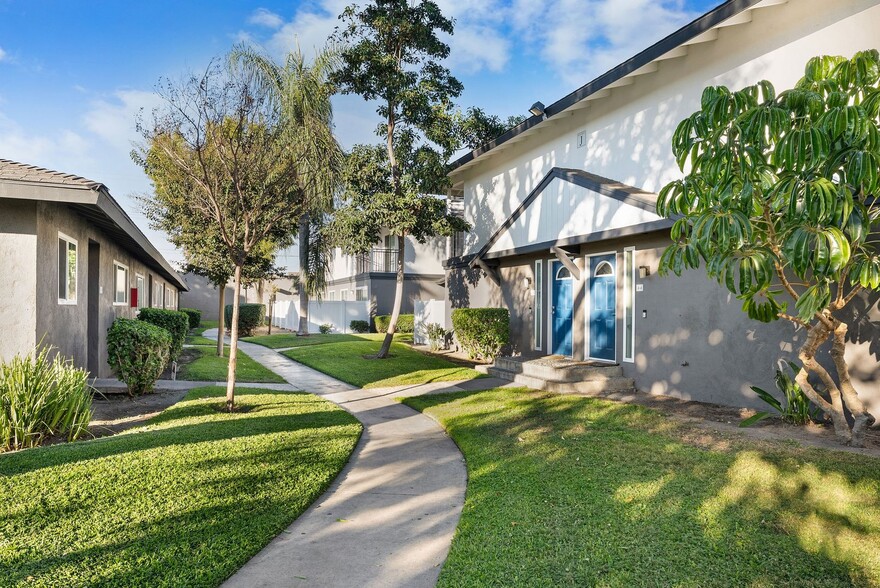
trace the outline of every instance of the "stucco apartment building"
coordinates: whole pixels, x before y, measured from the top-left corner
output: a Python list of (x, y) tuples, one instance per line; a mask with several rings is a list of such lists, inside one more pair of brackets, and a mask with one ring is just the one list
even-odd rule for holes
[[(461, 157), (453, 165), (451, 198), (456, 199), (474, 229), (457, 240), (446, 263), (449, 307), (500, 306), (510, 308), (514, 352), (525, 356), (558, 355), (581, 361), (618, 364), (642, 391), (737, 406), (763, 406), (748, 386), (755, 384), (773, 391), (772, 377), (780, 359), (792, 357), (804, 338), (785, 321), (764, 325), (748, 319), (736, 298), (701, 271), (662, 278), (657, 275), (659, 257), (669, 242), (670, 221), (656, 215), (657, 191), (681, 175), (671, 150), (671, 137), (678, 123), (699, 108), (703, 87), (723, 84), (736, 89), (768, 78), (780, 90), (794, 86), (809, 58), (821, 54), (852, 56), (856, 51), (880, 47), (880, 7), (877, 0), (730, 0), (551, 105), (536, 104), (536, 114), (487, 145)], [(859, 303), (848, 353), (858, 388), (880, 417), (880, 317), (876, 295)]]
[[(398, 259), (397, 237), (390, 235), (382, 235), (380, 244), (368, 253), (356, 256), (344, 255), (339, 248), (335, 249), (324, 299), (330, 301), (370, 301), (370, 316), (390, 314), (393, 307)], [(446, 239), (442, 238), (429, 239), (423, 244), (408, 236), (405, 246), (404, 269), (404, 296), (401, 313), (413, 314), (415, 300), (444, 300), (446, 296), (443, 261), (448, 255)]]
[(54, 347), (78, 366), (88, 369), (93, 377), (106, 377), (112, 375), (107, 360), (106, 331), (117, 317), (135, 318), (139, 307), (177, 308), (179, 293), (187, 287), (175, 271), (132, 221), (101, 183), (76, 176), (0, 158), (0, 273), (7, 279), (8, 291), (0, 305), (0, 324), (4, 327), (0, 341), (0, 358), (7, 360), (18, 354), (27, 354), (40, 342)]

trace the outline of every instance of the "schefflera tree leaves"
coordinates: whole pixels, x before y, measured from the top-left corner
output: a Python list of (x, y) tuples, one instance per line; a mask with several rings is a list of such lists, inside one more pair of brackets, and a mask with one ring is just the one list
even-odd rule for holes
[[(722, 86), (704, 89), (700, 109), (679, 124), (672, 139), (673, 152), (685, 176), (664, 186), (657, 201), (659, 214), (677, 219), (670, 232), (673, 243), (664, 251), (660, 264), (660, 274), (704, 267), (710, 276), (738, 296), (750, 318), (765, 322), (784, 319), (807, 331), (798, 355), (802, 365), (795, 379), (813, 403), (829, 416), (840, 440), (853, 445), (863, 446), (865, 429), (875, 422), (854, 387), (844, 353), (848, 328), (845, 310), (857, 297), (880, 289), (880, 237), (877, 233), (880, 204), (877, 199), (880, 164), (880, 57), (876, 50), (859, 52), (851, 58), (820, 56), (807, 61), (804, 77), (793, 88), (778, 94), (768, 80), (734, 91)], [(817, 353), (829, 340), (836, 378), (817, 359)], [(813, 386), (811, 374), (822, 386)]]

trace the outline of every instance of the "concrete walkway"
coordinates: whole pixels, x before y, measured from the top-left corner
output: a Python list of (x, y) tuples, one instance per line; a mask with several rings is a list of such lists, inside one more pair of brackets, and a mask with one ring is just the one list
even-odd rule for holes
[[(434, 586), (446, 557), (462, 509), (467, 477), (463, 458), (454, 443), (432, 419), (395, 401), (396, 397), (460, 389), (448, 383), (388, 389), (360, 390), (302, 365), (266, 347), (240, 341), (240, 348), (256, 361), (275, 372), (297, 388), (322, 396), (347, 410), (365, 426), (362, 436), (348, 463), (329, 489), (291, 525), (224, 584), (226, 588), (239, 587), (429, 587)], [(217, 338), (216, 329), (204, 332), (204, 337)], [(492, 387), (498, 381), (480, 381), (483, 386)]]

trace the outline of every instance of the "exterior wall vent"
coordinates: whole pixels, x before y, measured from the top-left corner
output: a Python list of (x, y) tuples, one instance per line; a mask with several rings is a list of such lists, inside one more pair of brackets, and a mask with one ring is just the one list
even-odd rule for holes
[(586, 131), (582, 131), (578, 133), (577, 132), (576, 142), (576, 146), (577, 148), (581, 148), (585, 147), (586, 143)]

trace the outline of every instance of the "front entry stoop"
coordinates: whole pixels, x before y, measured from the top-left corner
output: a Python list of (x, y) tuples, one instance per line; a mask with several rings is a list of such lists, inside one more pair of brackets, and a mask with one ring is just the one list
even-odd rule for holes
[(575, 394), (597, 396), (610, 393), (633, 392), (635, 387), (632, 379), (623, 376), (622, 368), (618, 365), (595, 362), (579, 362), (560, 356), (549, 356), (531, 359), (520, 357), (497, 357), (494, 365), (476, 367), (480, 371), (525, 386), (562, 394)]

